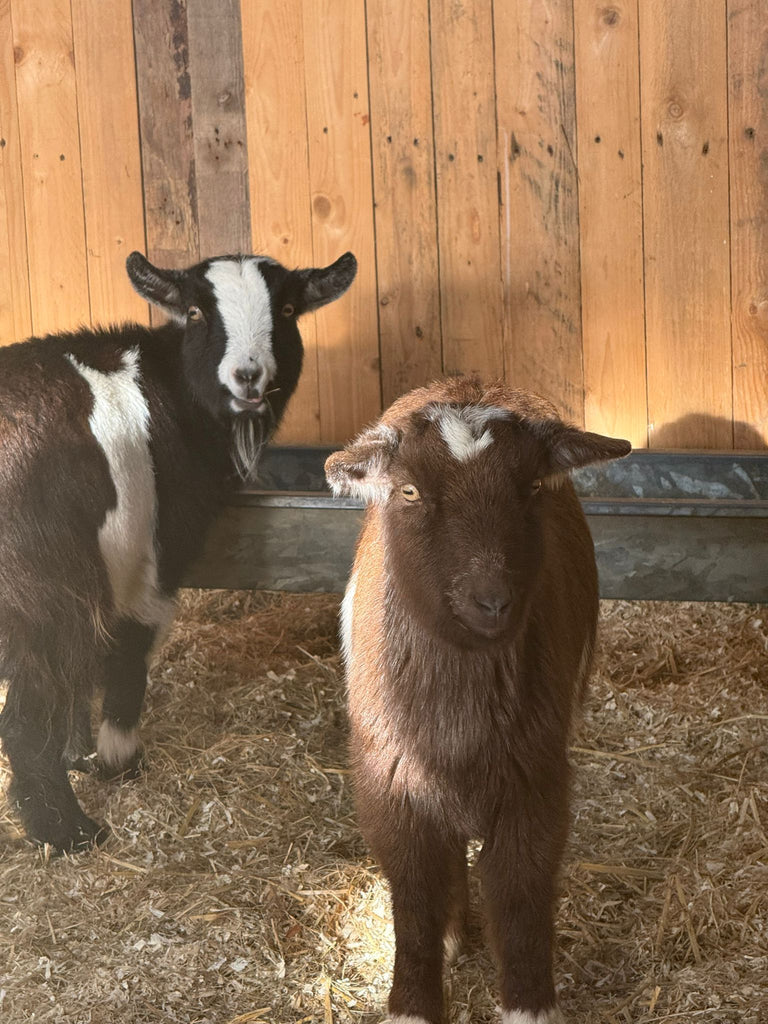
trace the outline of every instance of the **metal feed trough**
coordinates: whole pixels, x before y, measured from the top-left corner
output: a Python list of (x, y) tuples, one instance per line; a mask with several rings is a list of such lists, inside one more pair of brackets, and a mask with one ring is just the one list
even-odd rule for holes
[[(600, 594), (604, 598), (768, 602), (768, 455), (745, 453), (648, 452), (640, 450), (619, 461), (576, 471), (573, 478), (594, 538), (600, 578)], [(326, 489), (322, 466), (332, 447), (272, 447), (262, 460), (260, 488), (244, 490), (226, 507), (211, 534), (204, 553), (188, 575), (187, 585), (197, 587), (242, 588), (307, 592), (343, 592), (363, 514), (359, 501), (333, 498)]]

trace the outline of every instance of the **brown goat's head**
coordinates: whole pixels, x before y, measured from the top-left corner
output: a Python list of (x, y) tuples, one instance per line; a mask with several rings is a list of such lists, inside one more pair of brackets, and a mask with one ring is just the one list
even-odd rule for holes
[(521, 623), (544, 558), (546, 522), (554, 517), (563, 529), (563, 500), (557, 491), (569, 469), (628, 454), (630, 443), (579, 430), (562, 422), (549, 404), (531, 395), (498, 386), (484, 389), (475, 381), (450, 381), (414, 392), (395, 403), (376, 424), (326, 461), (326, 475), (335, 494), (351, 494), (380, 507), (387, 554), (387, 571), (411, 614), (430, 632), (458, 645), (475, 647), (507, 642)]

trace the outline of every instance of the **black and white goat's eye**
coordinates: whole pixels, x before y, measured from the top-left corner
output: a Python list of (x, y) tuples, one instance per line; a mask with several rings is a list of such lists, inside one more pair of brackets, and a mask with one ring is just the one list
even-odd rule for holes
[(293, 316), (295, 311), (295, 307), (291, 303), (287, 303), (283, 305), (281, 312), (282, 316), (288, 318)]
[(204, 319), (203, 313), (199, 307), (193, 305), (189, 307), (188, 312), (188, 319), (192, 321), (200, 321)]
[(406, 501), (413, 502), (420, 500), (420, 494), (417, 488), (411, 484), (407, 484), (400, 487), (400, 492)]
[(531, 484), (530, 493), (533, 495), (537, 494), (541, 490), (543, 483), (542, 479), (536, 478), (538, 479), (533, 480)]

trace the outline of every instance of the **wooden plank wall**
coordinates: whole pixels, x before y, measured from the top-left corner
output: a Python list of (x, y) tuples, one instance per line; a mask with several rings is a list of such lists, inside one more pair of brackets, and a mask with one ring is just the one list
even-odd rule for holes
[(285, 441), (334, 442), (347, 438), (400, 393), (443, 372), (480, 371), (544, 393), (573, 421), (653, 447), (764, 448), (768, 442), (768, 0), (561, 0), (132, 0), (0, 0), (0, 343), (80, 322), (148, 315), (126, 284), (123, 259), (134, 246), (166, 266), (181, 266), (222, 251), (262, 251), (292, 265), (326, 265), (350, 247), (360, 260), (359, 278), (345, 299), (305, 320), (305, 373), (280, 437)]

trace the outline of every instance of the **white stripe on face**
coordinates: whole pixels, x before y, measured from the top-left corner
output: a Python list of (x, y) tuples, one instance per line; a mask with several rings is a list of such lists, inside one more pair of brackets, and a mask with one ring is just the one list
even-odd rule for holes
[(491, 406), (469, 406), (461, 408), (455, 408), (448, 406), (435, 406), (428, 417), (435, 422), (453, 457), (459, 461), (466, 461), (476, 456), (493, 443), (492, 433), (485, 427), (490, 420), (508, 418), (509, 414), (508, 410)]
[(262, 392), (277, 371), (272, 345), (273, 322), (270, 293), (259, 267), (260, 260), (253, 258), (240, 260), (220, 260), (213, 263), (205, 273), (213, 288), (219, 314), (222, 320), (227, 338), (225, 352), (218, 368), (218, 380), (238, 398), (245, 397), (244, 390), (234, 378), (235, 371), (250, 371), (257, 374), (256, 385)]
[(117, 498), (116, 507), (108, 511), (99, 533), (99, 544), (111, 586), (115, 612), (148, 625), (158, 624), (167, 618), (167, 600), (158, 593), (155, 543), (156, 515), (156, 491), (149, 445), (149, 409), (139, 384), (139, 352), (134, 348), (124, 354), (122, 367), (114, 372), (102, 372), (80, 363), (69, 355), (70, 362), (87, 382), (93, 395), (93, 406), (89, 420), (91, 432), (104, 452)]

